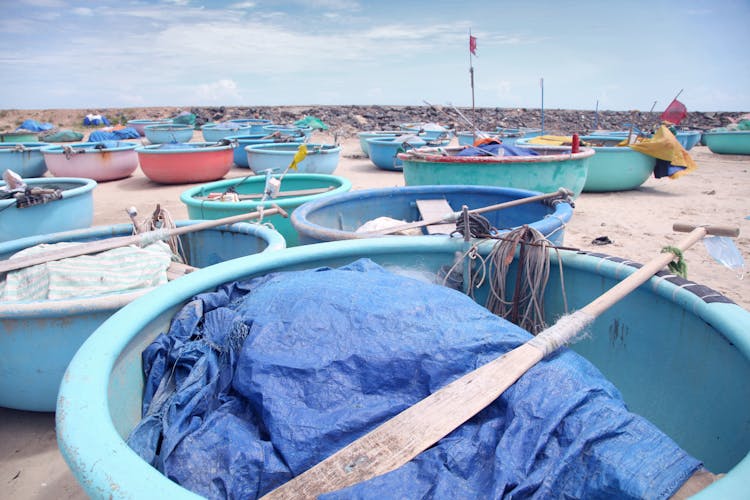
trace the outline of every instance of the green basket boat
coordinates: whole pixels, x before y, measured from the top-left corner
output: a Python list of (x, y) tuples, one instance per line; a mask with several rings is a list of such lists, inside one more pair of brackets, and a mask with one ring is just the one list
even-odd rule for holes
[(706, 145), (713, 153), (722, 154), (750, 155), (750, 130), (736, 130), (715, 129), (703, 133), (702, 139)]

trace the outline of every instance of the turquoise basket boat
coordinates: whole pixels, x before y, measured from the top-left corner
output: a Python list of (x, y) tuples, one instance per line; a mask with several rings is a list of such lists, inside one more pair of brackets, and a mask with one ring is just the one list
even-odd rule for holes
[[(282, 173), (286, 171), (297, 153), (301, 143), (297, 142), (280, 142), (249, 145), (244, 148), (247, 156), (247, 162), (251, 170), (257, 174), (262, 174), (269, 170), (273, 173)], [(297, 164), (297, 172), (304, 173), (333, 174), (338, 165), (342, 148), (334, 144), (311, 144), (306, 144), (307, 153), (304, 159)]]
[[(750, 435), (748, 428), (750, 409), (750, 354), (749, 313), (716, 292), (665, 273), (649, 280), (596, 319), (589, 329), (590, 335), (572, 348), (590, 360), (617, 386), (631, 410), (644, 416), (714, 472), (729, 472), (694, 498), (720, 500), (746, 498), (750, 474)], [(336, 241), (237, 259), (210, 267), (175, 281), (128, 305), (103, 324), (81, 347), (70, 364), (61, 385), (56, 417), (59, 448), (82, 488), (93, 498), (198, 498), (151, 467), (126, 445), (125, 439), (141, 418), (144, 381), (141, 354), (157, 335), (166, 331), (175, 312), (196, 294), (210, 290), (223, 283), (281, 271), (343, 265), (365, 256), (398, 273), (419, 273), (437, 280), (438, 269), (453, 266), (455, 255), (464, 251), (464, 242), (446, 238), (418, 237)], [(550, 252), (551, 268), (563, 267), (568, 311), (580, 308), (637, 270), (630, 264), (607, 256), (567, 251)], [(548, 323), (566, 313), (558, 273), (552, 271), (544, 299)], [(487, 293), (486, 284), (475, 295), (482, 304)], [(490, 248), (481, 245), (479, 255), (486, 257)], [(514, 280), (514, 264), (508, 278)]]
[[(211, 220), (251, 212), (263, 208), (270, 208), (276, 204), (290, 214), (304, 203), (321, 198), (347, 192), (352, 188), (351, 182), (343, 177), (321, 174), (293, 174), (282, 177), (279, 197), (260, 202), (266, 183), (266, 176), (255, 176), (238, 179), (229, 179), (197, 186), (182, 193), (179, 199), (187, 206), (189, 217)], [(298, 246), (298, 236), (289, 219), (277, 214), (265, 218), (264, 222), (270, 223), (284, 238), (288, 246)], [(213, 193), (224, 193), (230, 188), (235, 190), (241, 201), (222, 201), (207, 199)]]
[[(488, 206), (522, 199), (541, 194), (537, 192), (497, 187), (477, 186), (415, 186), (378, 189), (359, 190), (319, 199), (302, 205), (291, 215), (291, 221), (299, 236), (300, 243), (307, 244), (346, 239), (365, 238), (369, 236), (355, 231), (366, 222), (381, 216), (408, 222), (421, 220), (417, 205), (417, 200), (446, 200), (453, 212), (459, 212), (464, 205), (471, 209), (477, 209)], [(558, 246), (563, 244), (565, 226), (571, 219), (573, 212), (570, 204), (561, 202), (553, 205), (538, 201), (482, 214), (501, 234), (513, 228), (525, 225), (535, 228)]]
[(402, 163), (397, 154), (417, 147), (421, 147), (427, 144), (423, 139), (411, 135), (412, 139), (405, 140), (398, 136), (393, 137), (376, 137), (367, 139), (369, 150), (369, 156), (373, 164), (379, 168), (384, 170), (395, 171), (402, 171)]
[[(589, 159), (587, 176), (583, 188), (583, 192), (613, 192), (631, 190), (638, 188), (652, 175), (656, 163), (656, 159), (625, 146), (614, 146), (622, 140), (618, 137), (590, 135), (581, 137), (581, 141), (587, 141), (587, 146), (595, 151), (595, 155)], [(556, 147), (548, 146), (548, 148), (561, 152), (570, 152), (570, 147), (563, 146)], [(526, 147), (528, 139), (524, 138), (517, 141), (517, 145)]]
[[(0, 406), (29, 411), (54, 411), (59, 385), (67, 365), (77, 350), (93, 331), (117, 310), (153, 289), (149, 288), (93, 297), (59, 300), (4, 302), (0, 304), (0, 367)], [(196, 267), (206, 267), (223, 261), (256, 253), (280, 250), (286, 246), (280, 234), (262, 225), (239, 223), (185, 234), (180, 237), (187, 263)], [(0, 244), (0, 259), (6, 259), (16, 252), (41, 243), (86, 242), (133, 234), (132, 224), (119, 224), (21, 239)], [(195, 224), (202, 221), (179, 221), (177, 227)]]
[(508, 187), (543, 192), (553, 192), (563, 187), (571, 191), (574, 197), (580, 195), (586, 180), (590, 158), (594, 155), (594, 150), (586, 148), (575, 154), (563, 153), (552, 148), (535, 146), (529, 148), (538, 152), (539, 156), (458, 156), (454, 155), (462, 148), (448, 148), (440, 150), (428, 148), (413, 150), (398, 155), (402, 162), (406, 186), (425, 185), (478, 185)]
[(241, 125), (250, 127), (250, 129), (247, 133), (247, 135), (253, 135), (262, 134), (266, 135), (264, 129), (265, 126), (273, 125), (272, 121), (268, 119), (243, 118), (241, 119), (233, 119), (229, 120), (229, 122), (241, 124)]
[(0, 176), (7, 170), (11, 170), (23, 178), (41, 177), (46, 173), (47, 168), (41, 148), (49, 146), (49, 143), (30, 142), (26, 143), (0, 143)]
[[(93, 191), (97, 184), (95, 180), (83, 178), (43, 178), (23, 179), (28, 187), (55, 188), (62, 190), (62, 198), (46, 203), (20, 208), (16, 207), (16, 199), (6, 199), (0, 200), (0, 242), (44, 234), (90, 227), (93, 221)], [(0, 182), (0, 186), (4, 186), (5, 182)]]
[(678, 130), (675, 136), (680, 143), (684, 148), (684, 149), (689, 151), (691, 149), (700, 142), (702, 135), (701, 131), (695, 130)]
[(374, 138), (395, 137), (401, 135), (403, 135), (403, 131), (400, 130), (396, 131), (370, 131), (360, 132), (357, 134), (359, 139), (360, 147), (362, 151), (369, 159), (370, 153), (368, 140)]
[(230, 136), (234, 136), (250, 134), (251, 126), (232, 122), (227, 122), (223, 123), (212, 123), (201, 126), (201, 131), (205, 142), (217, 142)]
[(715, 129), (703, 133), (703, 140), (708, 148), (714, 153), (721, 154), (750, 155), (750, 131), (734, 130)]

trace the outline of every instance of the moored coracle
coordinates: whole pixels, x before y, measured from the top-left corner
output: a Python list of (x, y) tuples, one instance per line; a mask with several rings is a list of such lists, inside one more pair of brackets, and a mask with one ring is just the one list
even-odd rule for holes
[[(459, 146), (472, 146), (477, 139), (496, 137), (502, 140), (498, 133), (493, 131), (460, 131), (456, 133), (458, 141)], [(504, 144), (506, 142), (503, 140)]]
[(221, 178), (229, 172), (233, 163), (233, 145), (218, 145), (210, 143), (188, 143), (186, 144), (168, 144), (141, 146), (136, 149), (142, 172), (152, 181), (165, 184), (180, 184), (213, 181)]
[(593, 149), (583, 147), (579, 153), (563, 153), (546, 147), (530, 146), (539, 156), (455, 156), (463, 148), (446, 148), (439, 150), (431, 148), (422, 148), (398, 154), (402, 161), (406, 186), (423, 185), (478, 185), (508, 187), (543, 192), (551, 192), (563, 187), (571, 191), (574, 197), (580, 195), (586, 180), (589, 160), (595, 153)]
[(15, 143), (34, 142), (38, 141), (38, 134), (33, 132), (27, 131), (16, 131), (14, 132), (8, 132), (0, 133), (0, 143), (7, 142)]
[(245, 125), (238, 123), (226, 122), (224, 123), (211, 123), (203, 125), (201, 129), (204, 141), (209, 142), (216, 142), (231, 136), (250, 134), (251, 128), (249, 125)]
[[(420, 220), (417, 204), (418, 200), (446, 200), (454, 212), (460, 212), (464, 204), (470, 210), (522, 199), (541, 194), (536, 192), (499, 187), (477, 186), (415, 186), (377, 189), (359, 190), (323, 198), (306, 203), (293, 212), (291, 221), (299, 236), (300, 243), (307, 244), (338, 240), (367, 238), (373, 236), (355, 231), (366, 222), (382, 217), (410, 222)], [(557, 246), (563, 244), (565, 226), (574, 214), (570, 204), (563, 202), (553, 204), (539, 201), (482, 214), (500, 234), (518, 226), (527, 225), (539, 231)]]
[(24, 143), (0, 143), (0, 175), (7, 170), (11, 170), (23, 178), (39, 177), (44, 175), (47, 169), (41, 149), (50, 144), (35, 142), (28, 142)]
[(127, 126), (133, 128), (138, 132), (141, 137), (145, 136), (145, 127), (148, 125), (155, 125), (168, 124), (172, 123), (172, 119), (133, 119), (127, 121)]
[(542, 134), (542, 130), (539, 128), (531, 128), (527, 127), (513, 128), (502, 127), (498, 126), (495, 131), (495, 134), (507, 145), (513, 145), (520, 138), (530, 138), (538, 136)]
[(266, 119), (245, 118), (241, 119), (232, 119), (228, 122), (234, 123), (238, 123), (242, 125), (249, 126), (250, 128), (248, 135), (264, 134), (264, 127), (273, 124), (271, 120)]
[(95, 143), (90, 142), (65, 145), (49, 145), (41, 149), (47, 167), (51, 174), (58, 177), (81, 177), (90, 178), (100, 182), (121, 179), (129, 176), (138, 168), (138, 156), (135, 151), (138, 144), (125, 141), (107, 141)]
[[(249, 168), (247, 153), (245, 149), (247, 146), (259, 144), (268, 144), (278, 142), (283, 142), (262, 133), (262, 134), (230, 136), (225, 138), (236, 143), (233, 156), (234, 162), (238, 167)], [(295, 143), (299, 144), (302, 142), (297, 142)]]
[(677, 130), (675, 136), (685, 150), (690, 150), (701, 141), (702, 132), (698, 130)]
[(416, 123), (406, 123), (399, 125), (402, 130), (411, 134), (418, 135), (424, 140), (428, 142), (446, 142), (440, 145), (447, 145), (453, 135), (453, 130), (436, 123), (424, 123), (418, 122)]
[[(154, 288), (148, 288), (107, 294), (102, 296), (59, 300), (16, 301), (0, 303), (0, 362), (0, 406), (29, 411), (54, 411), (59, 384), (67, 364), (84, 341), (100, 324), (120, 308)], [(181, 244), (188, 264), (197, 267), (206, 267), (219, 262), (256, 253), (280, 250), (286, 246), (280, 234), (262, 225), (242, 223), (232, 225), (206, 229), (180, 236)], [(10, 241), (0, 244), (0, 259), (6, 259), (16, 252), (42, 243), (77, 242), (88, 242), (133, 234), (133, 227), (128, 223), (44, 235)], [(177, 221), (177, 227), (193, 225), (202, 221)]]
[[(643, 415), (713, 471), (729, 472), (699, 495), (704, 499), (743, 498), (750, 476), (750, 434), (745, 432), (750, 405), (750, 389), (745, 382), (750, 376), (750, 341), (746, 329), (750, 314), (715, 292), (667, 273), (659, 273), (597, 318), (573, 349), (593, 362), (622, 394), (630, 410)], [(415, 237), (330, 242), (233, 260), (194, 273), (128, 305), (99, 328), (79, 350), (69, 366), (59, 392), (56, 424), (60, 449), (79, 483), (92, 498), (138, 498), (143, 497), (192, 498), (196, 496), (162, 475), (127, 446), (124, 440), (141, 418), (144, 384), (141, 353), (159, 333), (166, 331), (177, 308), (202, 291), (212, 290), (219, 284), (280, 271), (344, 265), (364, 256), (397, 273), (418, 272), (440, 283), (439, 269), (452, 267), (456, 254), (464, 253), (464, 242), (445, 238)], [(563, 286), (556, 271), (551, 273), (544, 301), (549, 324), (568, 311), (580, 308), (637, 270), (628, 263), (608, 256), (567, 251), (549, 253), (552, 270), (563, 266), (566, 301), (561, 294)], [(488, 283), (474, 293), (480, 303), (485, 300)], [(478, 255), (487, 257), (488, 247), (482, 244)], [(91, 429), (97, 429), (96, 439), (91, 439)], [(513, 263), (509, 279), (516, 272)]]
[[(637, 188), (645, 182), (653, 172), (656, 162), (655, 158), (634, 150), (627, 146), (615, 146), (622, 140), (618, 137), (590, 135), (581, 137), (581, 140), (591, 143), (587, 146), (595, 151), (595, 155), (588, 160), (588, 171), (582, 192), (610, 192), (631, 190)], [(548, 146), (549, 149), (568, 154), (572, 148), (565, 146)], [(527, 138), (518, 139), (516, 144), (523, 147), (528, 145)], [(590, 144), (604, 144), (599, 146)]]
[[(245, 147), (249, 168), (258, 175), (270, 170), (274, 173), (283, 173), (289, 166), (300, 148), (300, 143), (296, 142), (277, 142), (279, 143), (250, 145)], [(333, 144), (306, 144), (307, 153), (304, 159), (296, 165), (296, 171), (289, 171), (293, 173), (309, 173), (332, 174), (338, 165), (340, 157), (341, 147)]]
[(405, 136), (385, 137), (376, 137), (367, 139), (369, 150), (369, 157), (374, 165), (384, 170), (398, 171), (402, 171), (402, 163), (398, 156), (398, 152), (404, 152), (419, 147), (425, 146), (426, 142), (419, 137), (412, 135)]
[(153, 144), (174, 143), (187, 143), (193, 138), (193, 127), (189, 125), (166, 123), (168, 124), (162, 124), (146, 125), (144, 128), (146, 138)]
[(271, 124), (263, 127), (263, 133), (268, 135), (272, 134), (276, 134), (286, 138), (290, 138), (295, 140), (306, 141), (311, 138), (313, 131), (312, 127), (291, 125), (281, 125)]
[(368, 157), (370, 157), (369, 147), (368, 140), (373, 138), (392, 137), (403, 135), (403, 131), (399, 130), (397, 131), (368, 131), (360, 132), (356, 135), (358, 135), (361, 151)]
[[(94, 180), (87, 178), (33, 178), (24, 180), (28, 187), (58, 189), (62, 190), (62, 198), (35, 205), (19, 208), (13, 198), (0, 200), (0, 242), (37, 235), (61, 231), (85, 228), (91, 226), (93, 219), (93, 191), (97, 184)], [(5, 182), (0, 182), (4, 186)]]
[[(351, 190), (352, 185), (350, 181), (342, 177), (321, 174), (302, 173), (284, 176), (273, 176), (281, 180), (279, 193), (277, 197), (261, 201), (266, 187), (266, 176), (256, 176), (239, 179), (229, 179), (194, 187), (182, 193), (179, 199), (186, 205), (190, 218), (216, 219), (267, 208), (277, 205), (291, 215), (295, 209), (304, 203)], [(288, 247), (298, 245), (298, 236), (289, 219), (277, 214), (265, 217), (264, 222), (269, 222), (285, 238)], [(216, 199), (209, 199), (209, 195), (226, 193), (230, 187), (239, 195), (239, 201), (220, 201)]]
[(750, 155), (750, 130), (737, 130), (713, 129), (703, 133), (702, 139), (707, 147), (714, 153), (721, 154)]

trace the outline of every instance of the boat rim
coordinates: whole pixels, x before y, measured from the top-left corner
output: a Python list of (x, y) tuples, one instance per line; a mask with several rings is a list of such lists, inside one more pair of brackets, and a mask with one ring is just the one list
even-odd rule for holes
[[(595, 154), (594, 149), (587, 147), (581, 148), (580, 153), (573, 153), (531, 156), (457, 156), (446, 153), (462, 151), (463, 147), (452, 147), (450, 148), (420, 148), (409, 150), (408, 152), (398, 153), (397, 157), (403, 161), (430, 163), (460, 163), (483, 164), (505, 164), (534, 163), (543, 163), (570, 160), (580, 160), (588, 158)], [(543, 145), (531, 147), (530, 148), (538, 147), (543, 149), (548, 147)]]
[[(94, 142), (83, 142), (64, 145), (56, 144), (52, 144), (41, 148), (41, 152), (45, 154), (56, 154), (54, 155), (66, 154), (66, 146), (87, 153), (92, 153), (101, 154), (115, 152), (135, 150), (138, 146), (137, 143), (126, 141), (98, 141)], [(100, 144), (104, 144), (106, 142), (116, 142), (118, 146), (112, 147), (106, 147), (103, 149), (96, 149), (95, 147)]]
[[(97, 184), (95, 180), (88, 178), (58, 177), (40, 177), (36, 178), (23, 179), (27, 185), (48, 183), (53, 184), (57, 182), (62, 183), (75, 184), (75, 187), (62, 190), (62, 198), (64, 199), (81, 194), (84, 194), (93, 190)], [(16, 199), (5, 199), (0, 201), (0, 211), (16, 203)], [(0, 186), (6, 185), (4, 181), (0, 181)]]
[(188, 143), (180, 143), (186, 145), (186, 147), (176, 148), (162, 149), (164, 144), (178, 144), (176, 143), (169, 143), (144, 145), (136, 146), (135, 151), (139, 154), (176, 154), (191, 153), (212, 152), (230, 150), (234, 148), (233, 144), (217, 145), (213, 142), (190, 142)]

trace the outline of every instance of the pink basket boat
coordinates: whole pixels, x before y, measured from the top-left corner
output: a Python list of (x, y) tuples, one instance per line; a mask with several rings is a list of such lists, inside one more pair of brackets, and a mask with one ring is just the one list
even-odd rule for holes
[(161, 144), (137, 147), (136, 150), (143, 173), (152, 181), (167, 184), (179, 184), (205, 182), (220, 179), (228, 173), (233, 164), (233, 145), (218, 145), (214, 143), (197, 142), (195, 143)]

